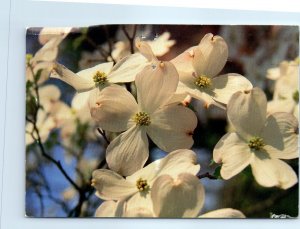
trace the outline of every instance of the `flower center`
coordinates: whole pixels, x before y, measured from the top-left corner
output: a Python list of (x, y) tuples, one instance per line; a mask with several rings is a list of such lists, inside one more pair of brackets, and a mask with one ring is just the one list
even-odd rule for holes
[(134, 121), (135, 121), (137, 125), (144, 126), (149, 126), (151, 123), (150, 116), (145, 112), (139, 112), (137, 113), (136, 113), (134, 117)]
[(141, 192), (144, 191), (148, 191), (150, 187), (147, 182), (148, 181), (141, 178), (139, 178), (136, 182), (137, 189)]
[(102, 85), (107, 81), (107, 77), (106, 73), (98, 71), (94, 74), (93, 78), (93, 82), (94, 81), (96, 86)]
[(298, 90), (293, 93), (293, 98), (296, 103), (300, 102), (299, 101), (299, 91)]
[(265, 145), (265, 143), (264, 143), (262, 138), (258, 137), (254, 137), (250, 139), (248, 145), (251, 149), (258, 150), (262, 149)]
[(208, 77), (204, 75), (200, 75), (202, 76), (197, 77), (194, 83), (200, 88), (207, 88), (211, 86), (211, 79)]

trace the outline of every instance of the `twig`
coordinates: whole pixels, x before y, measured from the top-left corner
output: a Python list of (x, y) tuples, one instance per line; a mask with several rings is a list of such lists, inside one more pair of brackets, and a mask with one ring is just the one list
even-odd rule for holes
[(134, 25), (133, 32), (131, 36), (129, 34), (127, 30), (126, 29), (125, 25), (122, 25), (122, 29), (130, 44), (130, 50), (132, 55), (134, 52), (134, 40), (136, 35), (137, 29), (137, 25)]
[(97, 132), (98, 131), (101, 136), (102, 134), (102, 136), (108, 145), (109, 143), (110, 145), (110, 142), (107, 137), (105, 131), (100, 128), (97, 128)]
[[(41, 151), (43, 156), (54, 164), (56, 165), (56, 166), (64, 176), (69, 182), (77, 191), (81, 192), (81, 188), (76, 184), (66, 172), (62, 166), (60, 161), (55, 160), (55, 159), (48, 154), (47, 154), (43, 145), (41, 141), (40, 134), (35, 122), (31, 122), (33, 125), (34, 132), (35, 132), (37, 136), (36, 138), (32, 132), (32, 135), (31, 135), (33, 139), (37, 142), (39, 147)], [(30, 121), (31, 120), (26, 118), (26, 120)]]
[(208, 178), (214, 180), (218, 179), (218, 178), (212, 175), (207, 172), (206, 173), (197, 175), (197, 176), (199, 179)]

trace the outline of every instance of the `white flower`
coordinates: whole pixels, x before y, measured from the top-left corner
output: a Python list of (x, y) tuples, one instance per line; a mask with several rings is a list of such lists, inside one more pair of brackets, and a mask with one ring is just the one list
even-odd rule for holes
[(39, 34), (39, 41), (41, 44), (45, 44), (50, 40), (54, 38), (60, 37), (63, 39), (71, 32), (72, 28), (73, 27), (43, 27)]
[(274, 91), (273, 100), (268, 103), (268, 113), (281, 112), (286, 112), (294, 114), (298, 119), (299, 101), (299, 87), (298, 89), (299, 81), (299, 64), (295, 61), (287, 62), (285, 61), (281, 63), (279, 68), (271, 69), (268, 72), (268, 77), (272, 79), (276, 79), (275, 87)]
[(196, 99), (204, 100), (208, 105), (212, 104), (216, 104), (214, 101), (225, 104), (227, 104), (232, 94), (238, 91), (250, 90), (252, 88), (252, 84), (244, 77), (235, 73), (231, 73), (218, 76), (218, 75), (226, 63), (228, 55), (228, 48), (226, 43), (221, 36), (213, 36), (213, 34), (206, 34), (203, 38), (198, 46), (192, 47), (171, 61), (178, 70), (180, 78), (180, 82), (178, 86), (177, 93), (181, 93), (186, 92)]
[(112, 62), (103, 63), (90, 68), (86, 69), (79, 72), (75, 74), (64, 66), (58, 63), (55, 64), (51, 77), (59, 79), (67, 83), (71, 86), (78, 92), (82, 92), (89, 91), (95, 88), (99, 88), (100, 90), (109, 85), (113, 83), (120, 83), (131, 82), (135, 80), (136, 74), (140, 72), (148, 63), (144, 56), (140, 54), (134, 54), (124, 58), (118, 62), (114, 67)]
[(147, 166), (128, 177), (124, 178), (109, 170), (96, 170), (93, 174), (93, 184), (97, 191), (96, 195), (105, 200), (99, 207), (94, 215), (97, 217), (169, 217), (175, 218), (190, 217), (227, 218), (244, 218), (245, 216), (239, 211), (232, 209), (221, 209), (204, 214), (199, 216), (199, 213), (203, 206), (205, 197), (204, 189), (196, 175), (201, 166), (196, 164), (196, 156), (194, 152), (189, 150), (178, 150), (169, 154), (164, 158), (153, 162)]
[(63, 36), (55, 36), (44, 44), (42, 48), (37, 51), (33, 57), (32, 56), (31, 54), (27, 54), (26, 59), (27, 57), (26, 76), (26, 80), (29, 80), (34, 81), (33, 77), (37, 75), (38, 72), (40, 72), (40, 75), (38, 80), (38, 84), (41, 84), (47, 80), (49, 76), (51, 70), (53, 66), (53, 63), (57, 57), (59, 49), (58, 47), (64, 38)]
[(261, 185), (267, 187), (275, 186), (286, 189), (297, 183), (297, 177), (291, 166), (279, 159), (290, 159), (298, 157), (298, 123), (294, 116), (288, 113), (274, 113), (266, 117), (267, 100), (263, 92), (259, 88), (255, 88), (248, 93), (238, 92), (233, 95), (227, 106), (227, 113), (229, 121), (233, 126), (236, 132), (225, 134), (217, 144), (213, 152), (214, 161), (218, 163), (222, 163), (221, 176), (225, 179), (229, 179), (240, 172), (250, 164), (252, 169), (252, 172), (257, 182)]
[[(138, 215), (143, 216), (153, 216), (152, 205), (152, 199), (161, 197), (164, 198), (164, 193), (160, 196), (155, 184), (166, 176), (170, 179), (177, 179), (177, 176), (182, 173), (196, 175), (200, 169), (200, 165), (197, 162), (196, 156), (194, 152), (190, 150), (177, 150), (172, 152), (162, 159), (153, 162), (125, 179), (118, 174), (110, 170), (101, 169), (93, 172), (93, 178), (92, 182), (97, 191), (96, 195), (102, 199), (107, 201), (102, 204), (96, 212), (96, 216), (100, 217), (119, 216), (129, 217)], [(187, 213), (192, 210), (199, 212), (199, 206), (195, 203), (193, 203), (193, 209), (186, 209)], [(200, 201), (201, 208), (203, 200), (198, 198), (192, 198), (190, 199)], [(193, 180), (192, 185), (198, 187), (199, 182), (198, 179), (195, 185)], [(203, 188), (201, 186), (200, 191), (196, 190), (196, 193), (203, 192)], [(187, 201), (186, 197), (181, 203)], [(168, 200), (162, 200), (161, 204)], [(193, 193), (193, 190), (188, 189)], [(155, 194), (151, 195), (153, 191)], [(172, 203), (167, 203), (171, 205), (172, 207)]]
[(174, 66), (168, 62), (157, 62), (150, 66), (146, 66), (142, 72), (137, 75), (135, 82), (137, 89), (137, 103), (134, 97), (125, 89), (117, 85), (105, 88), (91, 100), (90, 106), (92, 117), (97, 121), (99, 126), (105, 130), (113, 132), (119, 132), (126, 131), (112, 141), (107, 149), (106, 158), (109, 168), (123, 175), (129, 175), (142, 168), (149, 156), (147, 135), (151, 138), (156, 145), (163, 150), (168, 152), (182, 148), (190, 148), (193, 144), (192, 134), (197, 124), (197, 119), (193, 111), (185, 107), (176, 105), (171, 105), (165, 106), (172, 97), (177, 87), (178, 81), (178, 75)]
[[(169, 40), (171, 36), (169, 32), (164, 32), (164, 33), (159, 36), (158, 36), (153, 40), (144, 40), (145, 43), (150, 46), (154, 55), (158, 57), (162, 56), (169, 52), (170, 48), (176, 43), (175, 40)], [(119, 41), (115, 43), (113, 52), (112, 53), (112, 57), (116, 60), (118, 60), (130, 54), (130, 45), (128, 41)], [(140, 50), (135, 50), (138, 51)]]

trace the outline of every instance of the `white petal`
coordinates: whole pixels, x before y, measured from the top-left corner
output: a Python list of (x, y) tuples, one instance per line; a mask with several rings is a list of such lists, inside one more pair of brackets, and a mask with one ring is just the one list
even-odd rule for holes
[(150, 116), (151, 120), (151, 124), (147, 128), (147, 132), (150, 137), (156, 145), (164, 151), (169, 152), (174, 150), (179, 149), (191, 148), (194, 142), (193, 139), (193, 132), (197, 125), (197, 118), (192, 110), (183, 106), (175, 105), (167, 106), (158, 110)]
[[(65, 124), (66, 121), (72, 119), (73, 121), (74, 122), (73, 117), (74, 119), (74, 115), (72, 112), (71, 108), (65, 103), (61, 101), (60, 101), (53, 103), (49, 111), (50, 113), (56, 122), (57, 126), (61, 126)], [(76, 124), (72, 124), (74, 125)]]
[(145, 129), (138, 127), (134, 126), (114, 139), (109, 145), (106, 152), (106, 158), (109, 168), (123, 175), (127, 176), (132, 174), (143, 167), (148, 158), (149, 154), (148, 147), (148, 141)]
[(226, 43), (222, 37), (218, 36), (214, 36), (210, 33), (205, 35), (198, 46), (194, 51), (194, 56), (193, 65), (196, 72), (198, 76), (204, 75), (209, 77), (213, 77), (217, 75), (223, 68), (226, 63), (228, 56), (228, 48)]
[(234, 176), (240, 172), (250, 164), (253, 159), (253, 155), (250, 150), (247, 144), (238, 134), (234, 133), (228, 133), (221, 138), (215, 147), (213, 153), (213, 158), (216, 163), (222, 163), (221, 171), (221, 175), (225, 180), (229, 179)]
[(264, 125), (265, 124), (267, 103), (266, 97), (263, 91), (259, 88), (255, 88), (248, 92), (237, 92), (233, 95), (228, 103), (227, 108), (227, 112), (228, 118), (231, 123), (238, 133), (242, 136), (247, 140), (254, 136), (259, 136)]
[(169, 62), (164, 62), (158, 63), (152, 66), (146, 66), (143, 71), (138, 74), (135, 81), (137, 89), (137, 93), (138, 103), (141, 110), (146, 112), (149, 114), (153, 113), (156, 109), (168, 102), (175, 92), (178, 84), (178, 80), (179, 76), (174, 65)]
[(104, 169), (99, 169), (94, 171), (92, 175), (93, 177), (93, 185), (96, 190), (97, 190), (96, 195), (102, 199), (107, 200), (120, 200), (123, 198), (133, 195), (137, 190), (135, 183), (132, 183), (124, 179), (123, 177), (116, 173), (110, 170)]
[(145, 66), (149, 65), (149, 63), (145, 57), (138, 53), (137, 53), (125, 57), (118, 62), (112, 69), (110, 74), (108, 76), (108, 81), (113, 83), (130, 82), (134, 81), (136, 77), (137, 74), (143, 70)]
[(155, 56), (162, 56), (169, 52), (170, 48), (171, 47), (176, 43), (175, 40), (169, 40), (170, 36), (171, 36), (169, 32), (164, 32), (164, 33), (157, 37), (152, 41), (147, 41), (147, 43), (151, 48)]
[(65, 82), (71, 86), (76, 90), (79, 92), (83, 92), (88, 91), (94, 88), (95, 88), (95, 84), (92, 78), (88, 78), (80, 76), (77, 75), (70, 70), (68, 69), (64, 66), (58, 63), (56, 63), (54, 67), (50, 77), (59, 79)]
[(95, 217), (116, 217), (115, 211), (116, 211), (117, 206), (117, 202), (112, 200), (108, 200), (110, 201), (104, 201), (97, 209), (95, 213)]
[(276, 186), (283, 189), (287, 189), (298, 183), (297, 176), (291, 167), (286, 163), (278, 159), (273, 159), (269, 158), (267, 154), (259, 152), (257, 152), (255, 158), (251, 164), (252, 172), (257, 182), (261, 185), (265, 187), (271, 187)]
[(250, 81), (248, 79), (241, 75), (233, 73), (229, 73), (231, 74), (221, 75), (216, 77), (212, 79), (212, 91), (214, 92), (214, 96), (213, 97), (215, 100), (224, 104), (227, 104), (232, 95), (236, 92), (241, 91), (248, 91), (252, 89), (252, 85)]
[(150, 45), (146, 42), (141, 40), (142, 39), (137, 38), (135, 41), (136, 46), (139, 51), (148, 61), (148, 62), (157, 61), (157, 59), (154, 54), (152, 50)]
[(32, 60), (32, 61), (36, 62), (43, 61), (50, 61), (50, 62), (55, 60), (57, 56), (58, 52), (58, 46), (61, 42), (64, 39), (61, 37), (55, 37), (47, 42), (42, 48), (37, 51)]
[(50, 40), (57, 37), (61, 37), (64, 38), (71, 32), (72, 28), (73, 27), (44, 27), (40, 32), (38, 38), (40, 43), (43, 44), (47, 43)]
[(179, 94), (174, 94), (167, 103), (167, 105), (173, 105), (182, 104), (186, 105), (187, 103), (188, 100), (190, 104), (191, 98), (188, 94), (187, 96), (187, 93), (181, 93)]
[(146, 179), (151, 186), (155, 179), (155, 178), (161, 175), (169, 175), (175, 178), (181, 173), (189, 173), (195, 175), (199, 172), (200, 166), (197, 162), (197, 156), (192, 150), (180, 149), (170, 153), (165, 157), (159, 160), (154, 161), (142, 169), (130, 176), (126, 177), (127, 180), (134, 182), (140, 178)]
[(108, 62), (106, 63), (102, 63), (90, 68), (82, 70), (76, 73), (78, 76), (84, 78), (84, 79), (93, 80), (94, 75), (98, 72), (98, 71), (106, 74), (107, 75), (109, 74), (113, 66), (113, 62)]
[(264, 148), (270, 155), (272, 157), (284, 159), (291, 159), (299, 157), (298, 146), (298, 122), (296, 118), (292, 114), (286, 113), (280, 112), (282, 113), (275, 113), (267, 117), (266, 125), (262, 132), (261, 136), (264, 141), (266, 145)]
[(222, 209), (214, 210), (199, 216), (199, 218), (245, 218), (245, 215), (240, 211), (235, 209), (229, 208), (224, 208)]
[(170, 217), (174, 218), (183, 217), (196, 217), (203, 206), (204, 202), (204, 189), (197, 177), (190, 174), (182, 173), (175, 179), (167, 175), (163, 175), (157, 178), (153, 185), (151, 192), (151, 196), (153, 203), (153, 211), (157, 217)]
[(92, 118), (97, 122), (99, 126), (105, 130), (113, 132), (120, 132), (128, 129), (133, 124), (131, 119), (138, 110), (137, 104), (134, 98), (127, 90), (120, 86), (116, 85), (112, 85), (107, 87), (100, 91), (96, 89), (91, 94), (90, 101), (89, 105)]
[(125, 211), (127, 197), (117, 201), (110, 200), (108, 201), (104, 201), (98, 208), (95, 213), (95, 217), (123, 217), (123, 215)]
[(276, 68), (271, 68), (267, 70), (267, 75), (266, 77), (271, 80), (275, 80), (279, 79), (280, 75), (281, 76), (280, 72), (280, 68), (278, 67), (274, 67)]
[(177, 70), (180, 76), (182, 75), (180, 74), (190, 74), (190, 75), (195, 71), (193, 65), (194, 51), (197, 46), (194, 46), (186, 50), (175, 58), (171, 60), (171, 63), (173, 63)]
[(145, 218), (154, 217), (152, 210), (153, 206), (152, 207), (152, 203), (149, 192), (148, 194), (146, 194), (138, 192), (126, 201), (126, 207), (124, 217), (141, 217)]
[(40, 102), (43, 106), (44, 103), (52, 101), (51, 102), (58, 101), (61, 95), (60, 91), (58, 87), (54, 85), (46, 85), (41, 87), (40, 86), (39, 91)]
[[(36, 76), (38, 72), (41, 71), (37, 84), (40, 85), (45, 82), (45, 81), (49, 79), (49, 76), (51, 71), (53, 67), (53, 62), (40, 62), (36, 64), (35, 64), (33, 68), (33, 71)], [(32, 72), (30, 71), (29, 79), (33, 81)]]
[(71, 107), (77, 111), (84, 108), (88, 105), (90, 94), (92, 92), (88, 91), (87, 92), (79, 93), (75, 94), (75, 95), (72, 100), (71, 105)]
[(284, 112), (293, 113), (295, 106), (295, 102), (293, 100), (285, 99), (283, 100), (272, 100), (267, 103), (267, 110), (268, 114), (271, 114), (277, 112)]

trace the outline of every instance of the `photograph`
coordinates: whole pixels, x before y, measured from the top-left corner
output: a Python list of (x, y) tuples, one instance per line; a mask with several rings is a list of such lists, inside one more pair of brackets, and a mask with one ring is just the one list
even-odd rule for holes
[(298, 137), (299, 101), (299, 27), (283, 25), (248, 25), (142, 24), (103, 24), (84, 27), (28, 27), (26, 31), (25, 75), (26, 81), (26, 94), (24, 100), (26, 105), (24, 141), (26, 146), (25, 155), (25, 217), (36, 218), (156, 218), (262, 218), (277, 219), (298, 217), (299, 205), (298, 171), (299, 167)]

